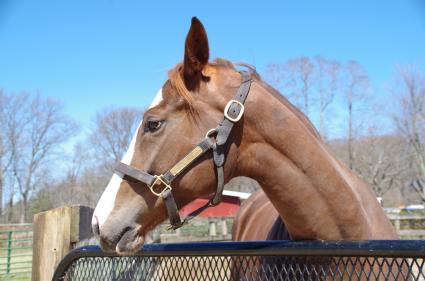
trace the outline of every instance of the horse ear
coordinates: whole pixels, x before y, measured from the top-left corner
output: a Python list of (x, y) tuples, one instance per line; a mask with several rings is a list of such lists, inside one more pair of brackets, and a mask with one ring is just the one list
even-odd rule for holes
[(202, 71), (205, 66), (208, 62), (209, 56), (209, 48), (207, 35), (205, 30), (201, 22), (195, 17), (192, 18), (191, 26), (186, 38), (185, 44), (185, 48), (183, 68), (183, 77), (187, 88), (191, 91), (196, 89), (199, 85), (202, 78)]

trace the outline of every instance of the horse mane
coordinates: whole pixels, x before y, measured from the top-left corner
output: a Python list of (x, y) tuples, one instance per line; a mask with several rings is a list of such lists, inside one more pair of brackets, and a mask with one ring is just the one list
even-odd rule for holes
[[(218, 67), (229, 68), (232, 70), (237, 71), (236, 66), (240, 66), (247, 69), (252, 73), (254, 80), (255, 80), (266, 89), (281, 102), (298, 117), (315, 136), (321, 139), (321, 137), (317, 130), (305, 114), (289, 102), (289, 100), (278, 91), (262, 79), (256, 70), (254, 66), (244, 63), (233, 63), (230, 61), (222, 58), (218, 58), (208, 64), (211, 66), (215, 66)], [(179, 96), (184, 99), (189, 107), (191, 113), (195, 113), (194, 106), (195, 101), (193, 95), (187, 88), (183, 79), (183, 64), (179, 63), (173, 68), (168, 71), (168, 77), (170, 82), (176, 90)]]
[(284, 96), (277, 90), (267, 83), (261, 80), (260, 82), (263, 87), (265, 88), (282, 103), (299, 118), (302, 122), (313, 135), (320, 139), (322, 139), (321, 135), (320, 134), (310, 120), (300, 109), (295, 106)]

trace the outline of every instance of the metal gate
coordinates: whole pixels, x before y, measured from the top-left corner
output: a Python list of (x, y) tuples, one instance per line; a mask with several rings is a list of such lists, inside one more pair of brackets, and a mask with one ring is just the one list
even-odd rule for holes
[(257, 280), (395, 280), (425, 280), (425, 241), (417, 240), (398, 240), (396, 241), (340, 241), (336, 242), (314, 241), (301, 242), (287, 241), (199, 243), (167, 244), (155, 244), (145, 245), (142, 251), (131, 257), (120, 257), (113, 254), (102, 253), (98, 246), (83, 247), (70, 252), (59, 265), (52, 280), (109, 280), (113, 281), (124, 280)]
[(0, 280), (31, 280), (32, 258), (32, 251), (33, 233), (30, 225), (24, 225), (23, 227), (19, 226), (14, 227), (18, 229), (0, 231)]

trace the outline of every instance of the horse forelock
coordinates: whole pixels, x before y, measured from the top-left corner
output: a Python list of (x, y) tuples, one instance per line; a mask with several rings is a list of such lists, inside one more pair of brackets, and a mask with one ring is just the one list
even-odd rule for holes
[(170, 70), (169, 69), (168, 76), (169, 80), (172, 86), (175, 88), (177, 95), (184, 99), (190, 108), (193, 109), (194, 102), (194, 98), (190, 91), (187, 88), (183, 79), (182, 70), (183, 72), (183, 66), (180, 62), (177, 66)]
[[(176, 89), (177, 95), (184, 99), (187, 103), (191, 109), (194, 109), (194, 105), (195, 101), (193, 94), (187, 88), (183, 78), (183, 64), (179, 63), (173, 68), (168, 71), (168, 77), (171, 85)], [(236, 71), (236, 65), (230, 61), (220, 58), (218, 58), (213, 61), (208, 63), (208, 67), (224, 68)], [(247, 64), (241, 63), (235, 64), (237, 65), (244, 67), (250, 70), (254, 75), (257, 79), (261, 79), (255, 70), (255, 68)]]

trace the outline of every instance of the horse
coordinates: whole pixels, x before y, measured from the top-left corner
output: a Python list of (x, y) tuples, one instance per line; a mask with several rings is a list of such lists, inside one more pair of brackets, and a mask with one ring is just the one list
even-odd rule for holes
[(317, 239), (334, 240), (396, 239), (397, 235), (369, 186), (357, 175), (332, 155), (309, 120), (276, 90), (262, 80), (258, 74), (251, 70), (240, 72), (233, 63), (224, 59), (209, 60), (209, 45), (206, 30), (200, 21), (194, 16), (185, 41), (183, 61), (170, 70), (167, 79), (143, 117), (128, 150), (112, 176), (95, 209), (92, 220), (92, 228), (104, 251), (115, 251), (121, 255), (134, 253), (143, 245), (145, 234), (169, 216), (173, 228), (182, 226), (178, 213), (179, 208), (199, 197), (213, 195), (209, 205), (218, 204), (223, 183), (236, 176), (247, 176), (257, 181), (284, 222), (291, 238), (297, 240)]
[(270, 201), (262, 190), (258, 190), (250, 195), (242, 204), (235, 217), (232, 227), (232, 241), (250, 241), (273, 240), (292, 240), (283, 221)]

